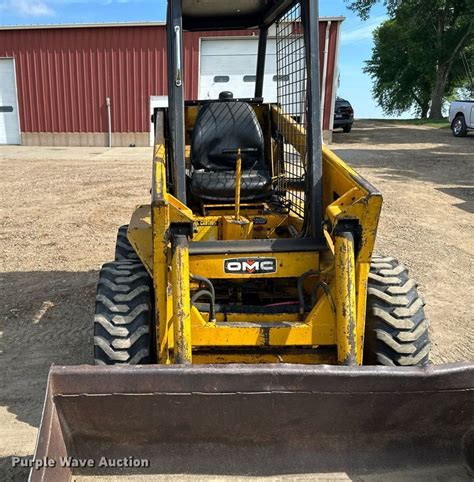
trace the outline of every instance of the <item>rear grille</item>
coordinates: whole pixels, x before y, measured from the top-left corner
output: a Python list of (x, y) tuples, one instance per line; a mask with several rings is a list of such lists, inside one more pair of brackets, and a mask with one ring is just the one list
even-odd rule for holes
[(339, 114), (352, 115), (353, 113), (353, 112), (352, 108), (344, 106), (345, 107), (337, 107), (336, 109), (336, 113)]

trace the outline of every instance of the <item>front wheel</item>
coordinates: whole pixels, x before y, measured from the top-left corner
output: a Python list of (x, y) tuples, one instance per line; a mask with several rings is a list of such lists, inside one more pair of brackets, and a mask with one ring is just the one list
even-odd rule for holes
[(352, 124), (350, 124), (343, 127), (344, 134), (345, 133), (350, 133), (352, 129)]
[(95, 364), (105, 365), (126, 364), (132, 365), (152, 363), (153, 349), (152, 337), (153, 331), (152, 289), (150, 278), (145, 268), (140, 261), (126, 260), (121, 260), (105, 264), (101, 269), (97, 288), (94, 326), (94, 356)]
[(452, 131), (454, 136), (457, 137), (466, 137), (468, 132), (467, 125), (465, 121), (465, 119), (463, 115), (458, 115), (454, 120), (452, 124)]
[(126, 260), (135, 260), (139, 261), (139, 257), (130, 243), (127, 236), (128, 229), (128, 225), (123, 225), (118, 229), (116, 241), (115, 254), (115, 261)]
[(369, 275), (367, 305), (364, 356), (364, 363), (371, 365), (402, 366), (424, 366), (428, 364), (430, 351), (429, 324), (424, 311), (424, 302), (417, 290), (417, 284), (408, 275), (408, 270), (394, 258), (374, 255)]

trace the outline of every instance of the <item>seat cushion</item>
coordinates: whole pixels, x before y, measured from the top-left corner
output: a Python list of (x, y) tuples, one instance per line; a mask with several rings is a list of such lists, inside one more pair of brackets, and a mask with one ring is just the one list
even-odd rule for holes
[(266, 168), (264, 157), (264, 142), (263, 133), (254, 110), (250, 105), (244, 102), (217, 102), (203, 105), (199, 111), (194, 127), (191, 148), (191, 161), (194, 169), (204, 169), (210, 171), (230, 171), (235, 170), (236, 162), (236, 152), (228, 152), (238, 149), (246, 149), (248, 152), (242, 152), (242, 170), (260, 170)]
[[(194, 170), (191, 182), (191, 191), (195, 196), (205, 200), (223, 202), (233, 202), (235, 199), (235, 171), (216, 171)], [(271, 195), (272, 179), (267, 170), (251, 170), (242, 172), (241, 181), (241, 202), (250, 202), (267, 199)]]

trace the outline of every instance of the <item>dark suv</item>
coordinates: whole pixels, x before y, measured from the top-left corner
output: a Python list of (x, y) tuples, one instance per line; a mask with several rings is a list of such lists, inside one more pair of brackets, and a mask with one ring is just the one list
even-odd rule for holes
[(353, 125), (354, 119), (354, 111), (349, 101), (343, 99), (338, 97), (335, 104), (334, 124), (334, 128), (342, 128), (348, 134), (351, 130)]

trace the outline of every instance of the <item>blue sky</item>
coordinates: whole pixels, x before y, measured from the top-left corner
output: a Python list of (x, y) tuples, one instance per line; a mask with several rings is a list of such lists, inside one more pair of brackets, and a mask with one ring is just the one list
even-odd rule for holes
[(371, 57), (373, 42), (373, 32), (383, 21), (387, 19), (386, 10), (382, 5), (378, 5), (372, 9), (370, 18), (366, 21), (360, 20), (357, 16), (347, 9), (347, 3), (342, 0), (320, 0), (320, 16), (343, 16), (347, 18), (342, 25), (341, 43), (339, 60), (340, 76), (339, 96), (348, 99), (352, 104), (356, 113), (356, 117), (363, 118), (380, 118), (384, 117), (382, 109), (378, 107), (371, 94), (372, 83), (370, 78), (362, 72), (364, 61)]
[[(128, 21), (146, 21), (163, 20), (165, 15), (165, 0), (0, 0), (0, 25), (58, 23), (82, 23)], [(383, 117), (383, 113), (373, 100), (371, 94), (371, 80), (361, 72), (365, 61), (370, 58), (372, 46), (372, 31), (387, 17), (384, 6), (375, 7), (368, 21), (363, 22), (347, 9), (347, 4), (342, 0), (320, 0), (320, 16), (345, 16), (346, 20), (343, 24), (340, 58), (340, 80), (339, 95), (351, 101), (359, 118)]]

